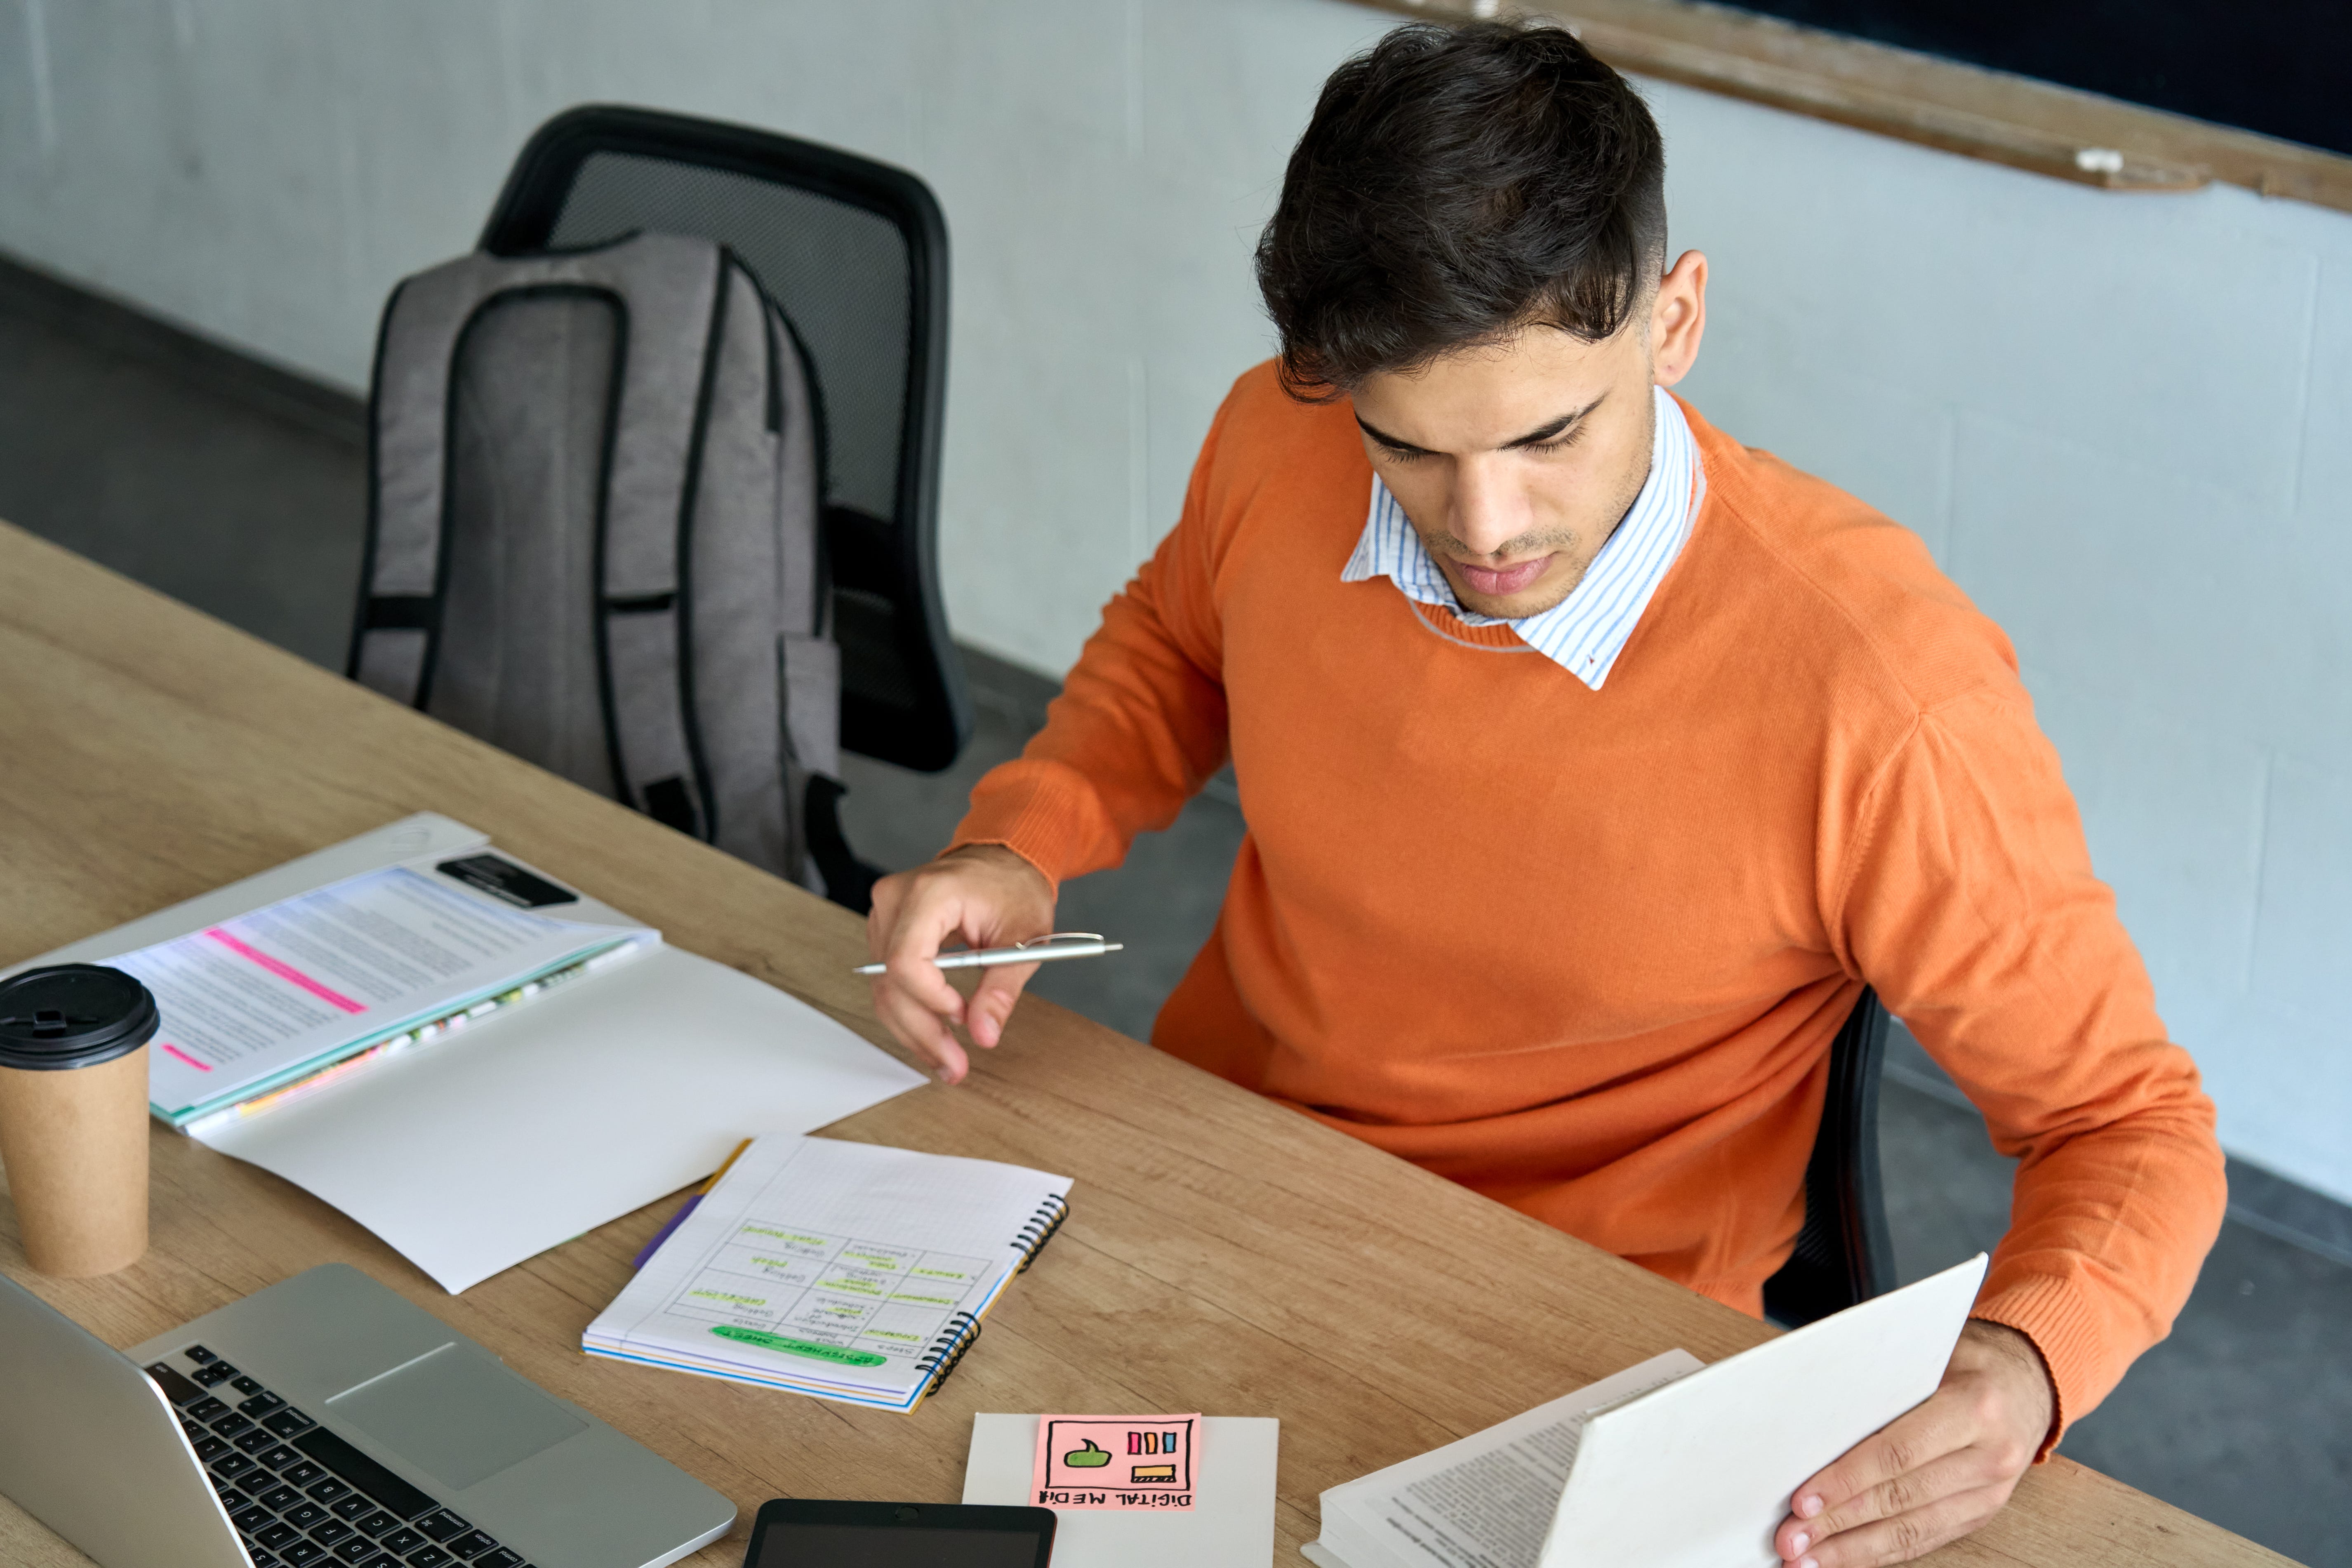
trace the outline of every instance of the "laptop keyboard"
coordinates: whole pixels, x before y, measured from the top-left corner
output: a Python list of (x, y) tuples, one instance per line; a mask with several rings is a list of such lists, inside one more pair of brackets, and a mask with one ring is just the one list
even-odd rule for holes
[(185, 1370), (163, 1361), (145, 1369), (171, 1400), (256, 1568), (528, 1568), (524, 1558), (368, 1457), (205, 1346), (192, 1345), (180, 1352)]

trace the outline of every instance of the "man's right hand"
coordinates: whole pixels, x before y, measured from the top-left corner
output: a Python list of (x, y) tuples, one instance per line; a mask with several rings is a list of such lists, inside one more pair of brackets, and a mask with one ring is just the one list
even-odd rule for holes
[(1033, 963), (986, 968), (968, 1002), (932, 961), (951, 934), (971, 948), (1007, 946), (1051, 932), (1055, 900), (1046, 878), (1024, 858), (999, 846), (966, 846), (915, 869), (877, 881), (867, 926), (870, 954), (887, 969), (871, 981), (875, 1012), (896, 1038), (929, 1064), (942, 1082), (960, 1082), (968, 1073), (969, 1059), (950, 1026), (961, 1025), (974, 1044), (992, 1048), (1024, 985), (1039, 966)]

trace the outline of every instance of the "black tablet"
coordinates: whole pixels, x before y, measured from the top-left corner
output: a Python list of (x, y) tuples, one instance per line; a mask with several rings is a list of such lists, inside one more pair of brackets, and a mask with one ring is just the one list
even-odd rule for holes
[(753, 1524), (744, 1568), (1048, 1568), (1056, 1516), (1048, 1509), (1030, 1507), (776, 1500), (761, 1505)]

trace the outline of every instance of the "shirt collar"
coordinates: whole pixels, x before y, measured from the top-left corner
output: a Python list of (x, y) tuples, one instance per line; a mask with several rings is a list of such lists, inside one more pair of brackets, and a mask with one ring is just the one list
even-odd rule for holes
[(1663, 389), (1653, 389), (1656, 413), (1650, 472), (1641, 490), (1576, 587), (1560, 604), (1539, 614), (1512, 620), (1465, 611), (1398, 503), (1376, 473), (1372, 479), (1368, 521), (1341, 578), (1351, 583), (1385, 575), (1412, 601), (1446, 609), (1469, 626), (1507, 625), (1524, 643), (1599, 691), (1654, 594), (1688, 537), (1706, 489), (1706, 476), (1694, 437), (1677, 402)]

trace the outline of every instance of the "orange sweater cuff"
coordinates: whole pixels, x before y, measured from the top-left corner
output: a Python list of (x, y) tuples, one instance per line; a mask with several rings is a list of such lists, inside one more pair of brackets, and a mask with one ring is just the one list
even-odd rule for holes
[(1091, 824), (1101, 816), (1099, 803), (1090, 787), (1066, 764), (1022, 760), (997, 769), (975, 790), (971, 807), (952, 836), (948, 850), (972, 845), (996, 845), (1020, 855), (1045, 876), (1057, 898), (1061, 881), (1086, 869)]

